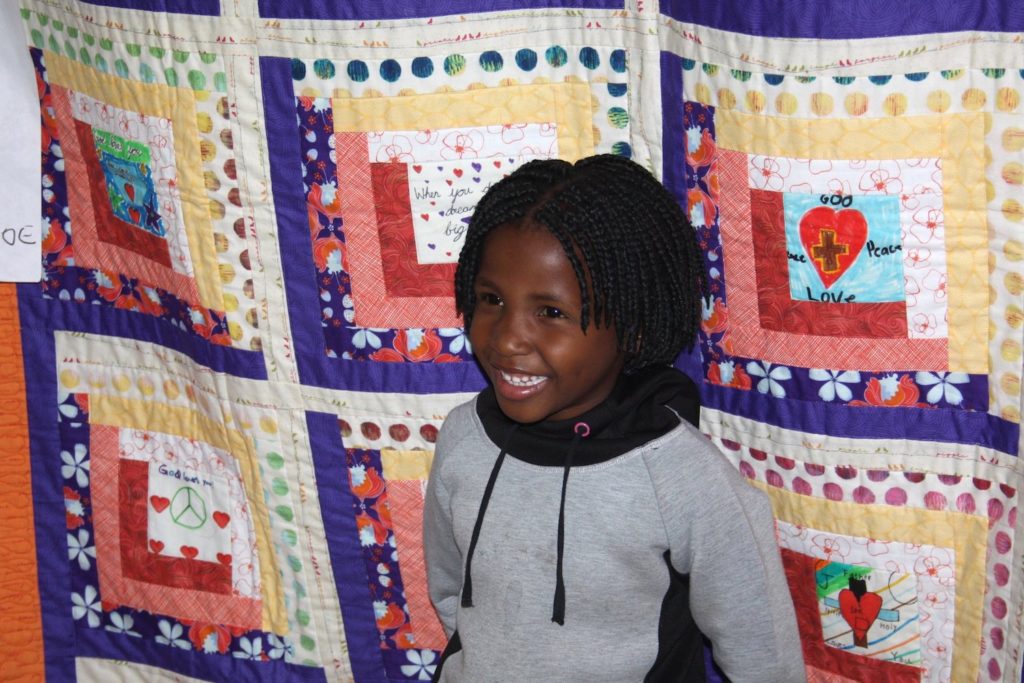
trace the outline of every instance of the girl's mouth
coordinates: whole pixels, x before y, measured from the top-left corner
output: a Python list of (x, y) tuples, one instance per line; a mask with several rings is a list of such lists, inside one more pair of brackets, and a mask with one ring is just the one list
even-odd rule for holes
[(499, 370), (499, 374), (504, 381), (516, 387), (529, 387), (537, 385), (547, 379), (546, 377), (534, 375), (514, 374)]

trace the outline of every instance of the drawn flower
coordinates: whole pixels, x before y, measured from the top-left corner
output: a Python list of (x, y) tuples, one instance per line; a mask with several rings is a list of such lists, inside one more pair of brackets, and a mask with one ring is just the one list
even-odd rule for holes
[(750, 161), (750, 181), (755, 188), (765, 190), (780, 191), (784, 188), (785, 180), (790, 175), (790, 166), (787, 159), (778, 159), (771, 157), (753, 156)]
[(435, 131), (429, 129), (425, 129), (416, 132), (415, 139), (418, 144), (423, 145), (431, 145), (435, 144), (438, 138), (439, 134)]
[(935, 301), (940, 302), (945, 301), (947, 296), (947, 275), (934, 269), (930, 269), (923, 279), (924, 287), (933, 292)]
[(944, 223), (943, 213), (941, 209), (933, 208), (924, 208), (915, 212), (913, 216), (913, 221), (909, 227), (910, 234), (921, 243), (929, 243), (942, 230)]
[(73, 592), (71, 595), (72, 607), (72, 616), (76, 620), (86, 617), (87, 622), (90, 627), (95, 628), (99, 627), (101, 622), (100, 618), (101, 610), (101, 606), (98, 600), (98, 591), (91, 585), (87, 585), (82, 595)]
[(931, 250), (925, 247), (911, 248), (907, 250), (907, 255), (903, 262), (913, 268), (925, 267), (929, 262), (932, 254)]
[(843, 559), (848, 555), (851, 549), (849, 542), (844, 539), (838, 537), (822, 535), (817, 535), (812, 540), (814, 555), (829, 561), (835, 561)]
[(786, 391), (780, 382), (791, 379), (792, 375), (790, 369), (785, 366), (777, 366), (773, 368), (771, 362), (759, 362), (751, 361), (746, 366), (747, 372), (751, 375), (762, 378), (757, 385), (757, 390), (763, 394), (771, 393), (772, 397), (781, 398), (786, 397)]
[(829, 194), (844, 197), (848, 197), (853, 195), (852, 187), (848, 180), (833, 178), (828, 181), (827, 185)]
[(73, 455), (67, 451), (62, 451), (60, 455), (63, 463), (61, 470), (62, 476), (66, 479), (74, 478), (78, 486), (83, 488), (89, 485), (89, 469), (90, 463), (86, 460), (88, 453), (87, 448), (82, 444), (75, 444)]
[(482, 132), (474, 130), (468, 132), (458, 131), (452, 131), (443, 137), (441, 153), (442, 158), (448, 160), (460, 160), (466, 157), (476, 158), (480, 149), (483, 145), (484, 140)]
[(948, 595), (944, 590), (939, 592), (928, 592), (924, 597), (923, 603), (932, 610), (937, 610), (944, 607), (948, 600)]
[(141, 638), (141, 634), (135, 631), (131, 630), (134, 624), (134, 618), (130, 615), (123, 615), (119, 612), (115, 611), (110, 614), (111, 624), (105, 626), (105, 630), (115, 633)]
[(970, 379), (966, 373), (960, 372), (932, 372), (922, 371), (916, 373), (915, 379), (919, 385), (932, 387), (925, 396), (928, 403), (937, 404), (940, 400), (944, 400), (951, 405), (960, 405), (963, 401), (963, 393), (954, 385), (969, 383)]
[(157, 643), (187, 650), (190, 649), (189, 642), (181, 637), (184, 632), (183, 626), (179, 623), (173, 623), (165, 619), (161, 619), (158, 623), (159, 634), (154, 638)]
[(933, 555), (929, 555), (917, 559), (914, 566), (915, 572), (919, 575), (927, 575), (942, 585), (950, 586), (954, 578), (954, 571), (950, 561)]
[(526, 130), (527, 124), (517, 124), (507, 123), (509, 124), (493, 125), (487, 126), (487, 131), (492, 134), (499, 134), (503, 143), (509, 144), (523, 140), (526, 136)]
[(863, 174), (859, 182), (859, 190), (866, 192), (870, 192), (899, 195), (903, 190), (902, 180), (898, 177), (898, 172), (894, 173), (888, 169), (880, 167)]
[(937, 319), (933, 314), (927, 313), (915, 313), (912, 319), (912, 327), (917, 335), (930, 336), (934, 335), (937, 327)]
[(843, 401), (851, 401), (852, 393), (845, 383), (859, 383), (861, 379), (859, 371), (846, 371), (819, 369), (810, 369), (809, 376), (812, 380), (824, 382), (818, 392), (819, 397), (826, 401), (832, 401), (837, 397)]
[(377, 151), (376, 158), (376, 162), (403, 163), (410, 163), (416, 161), (412, 154), (412, 143), (406, 136), (400, 135), (394, 135), (389, 144), (379, 147)]
[(431, 680), (436, 668), (435, 660), (437, 654), (431, 650), (410, 650), (405, 653), (410, 664), (401, 666), (401, 671), (404, 675), (417, 680)]
[(69, 533), (67, 536), (69, 561), (78, 561), (79, 568), (84, 571), (88, 571), (91, 567), (90, 557), (96, 559), (96, 550), (94, 546), (89, 546), (90, 537), (89, 532), (85, 529), (79, 529), (77, 536)]

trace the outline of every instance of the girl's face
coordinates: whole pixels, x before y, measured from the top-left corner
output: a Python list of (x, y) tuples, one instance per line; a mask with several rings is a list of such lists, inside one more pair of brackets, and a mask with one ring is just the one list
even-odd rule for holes
[(509, 418), (521, 423), (574, 418), (599, 404), (609, 395), (622, 369), (625, 355), (619, 350), (614, 327), (597, 328), (592, 321), (585, 333), (580, 329), (581, 299), (577, 278), (558, 240), (540, 225), (499, 227), (486, 238), (475, 284), (476, 304), (469, 336), (477, 359), (495, 388), (499, 406)]

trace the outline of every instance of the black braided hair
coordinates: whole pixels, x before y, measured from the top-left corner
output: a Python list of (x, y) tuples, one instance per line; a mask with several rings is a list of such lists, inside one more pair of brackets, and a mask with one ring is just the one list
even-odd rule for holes
[(555, 159), (530, 161), (491, 187), (478, 204), (469, 225), (455, 275), (455, 302), (468, 330), (472, 324), (475, 302), (474, 285), (487, 235), (498, 227), (538, 225), (550, 231), (560, 242), (576, 274), (582, 300), (581, 329), (586, 330), (592, 318), (596, 326), (615, 326), (619, 347), (628, 354), (624, 370), (629, 373), (650, 365), (671, 363), (683, 348), (692, 348), (701, 318), (701, 299), (708, 289), (694, 231), (673, 196), (644, 168), (622, 156), (597, 155), (571, 163)]

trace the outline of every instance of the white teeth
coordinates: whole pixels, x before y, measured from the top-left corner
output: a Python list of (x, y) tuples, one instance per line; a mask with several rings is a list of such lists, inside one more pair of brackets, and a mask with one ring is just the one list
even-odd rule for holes
[(501, 377), (504, 381), (515, 386), (534, 386), (545, 380), (546, 378), (542, 376), (520, 375), (513, 375), (500, 370)]

